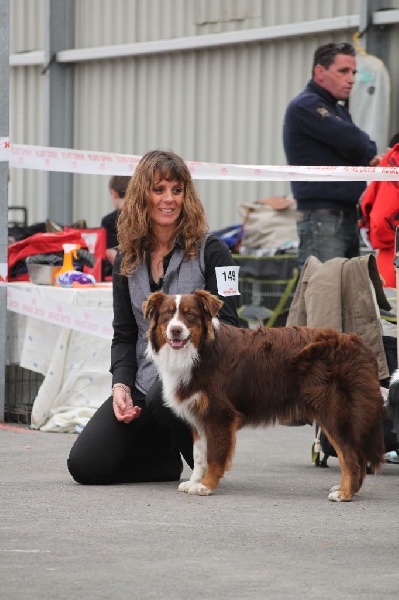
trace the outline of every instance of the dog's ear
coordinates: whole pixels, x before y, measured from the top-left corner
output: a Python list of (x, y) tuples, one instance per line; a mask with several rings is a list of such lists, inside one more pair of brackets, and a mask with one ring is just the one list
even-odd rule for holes
[(218, 298), (217, 296), (213, 295), (209, 292), (204, 290), (196, 290), (194, 295), (200, 302), (204, 308), (207, 313), (209, 313), (212, 318), (216, 316), (223, 305), (223, 301)]
[(143, 302), (142, 307), (144, 318), (148, 319), (152, 318), (155, 312), (159, 307), (165, 298), (165, 294), (161, 291), (157, 291), (149, 295), (146, 301)]

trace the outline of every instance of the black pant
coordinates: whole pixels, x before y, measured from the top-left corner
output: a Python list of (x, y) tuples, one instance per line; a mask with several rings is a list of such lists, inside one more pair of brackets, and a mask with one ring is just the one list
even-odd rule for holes
[(193, 443), (191, 431), (187, 424), (174, 415), (171, 410), (164, 405), (162, 399), (162, 390), (160, 382), (156, 381), (146, 396), (137, 390), (132, 391), (134, 403), (142, 408), (140, 416), (128, 424), (116, 420), (112, 405), (112, 397), (108, 398), (93, 416), (77, 438), (71, 450), (67, 464), (72, 477), (80, 484), (108, 484), (153, 481), (179, 481), (182, 470), (181, 452), (189, 466), (193, 468)]

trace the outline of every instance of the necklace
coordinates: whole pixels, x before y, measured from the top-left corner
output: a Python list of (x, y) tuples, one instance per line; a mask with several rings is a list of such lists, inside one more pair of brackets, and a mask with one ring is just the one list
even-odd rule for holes
[(151, 272), (154, 282), (158, 282), (159, 280), (163, 278), (164, 272), (163, 263), (163, 259), (162, 257), (159, 261), (157, 256), (155, 255), (151, 257)]

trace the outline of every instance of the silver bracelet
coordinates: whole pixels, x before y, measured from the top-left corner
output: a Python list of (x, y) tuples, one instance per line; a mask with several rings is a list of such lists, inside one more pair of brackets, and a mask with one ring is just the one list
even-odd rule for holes
[(131, 391), (129, 387), (124, 384), (120, 383), (117, 383), (112, 386), (112, 396), (114, 393), (115, 388), (119, 387), (123, 389), (130, 397), (131, 395)]

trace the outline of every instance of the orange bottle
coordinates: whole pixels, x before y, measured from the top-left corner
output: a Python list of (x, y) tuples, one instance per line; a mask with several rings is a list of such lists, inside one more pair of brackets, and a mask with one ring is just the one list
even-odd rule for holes
[(64, 250), (64, 254), (63, 263), (62, 267), (56, 272), (55, 277), (55, 285), (60, 287), (60, 283), (58, 281), (58, 277), (62, 274), (71, 271), (75, 271), (73, 264), (73, 258), (77, 259), (77, 250), (81, 246), (77, 244), (66, 243), (62, 245)]

